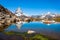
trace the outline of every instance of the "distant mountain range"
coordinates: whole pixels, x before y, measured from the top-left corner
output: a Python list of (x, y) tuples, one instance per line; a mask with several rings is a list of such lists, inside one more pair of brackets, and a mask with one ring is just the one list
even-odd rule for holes
[(30, 17), (37, 18), (42, 18), (40, 19), (49, 18), (60, 17), (60, 14), (56, 13), (58, 14), (53, 13), (53, 14), (50, 12), (45, 13), (47, 14), (37, 15), (33, 15)]

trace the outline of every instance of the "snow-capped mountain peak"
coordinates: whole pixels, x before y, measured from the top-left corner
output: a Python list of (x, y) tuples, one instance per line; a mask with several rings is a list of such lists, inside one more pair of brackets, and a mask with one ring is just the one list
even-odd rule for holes
[(18, 16), (21, 16), (23, 14), (21, 8), (17, 8), (17, 9), (15, 13), (17, 14), (14, 15)]

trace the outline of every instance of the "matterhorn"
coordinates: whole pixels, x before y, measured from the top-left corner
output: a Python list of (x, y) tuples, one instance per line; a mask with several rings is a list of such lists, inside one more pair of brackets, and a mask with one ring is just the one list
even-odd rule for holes
[(20, 16), (24, 14), (23, 13), (21, 9), (22, 8), (17, 8), (16, 12), (15, 13), (16, 16)]

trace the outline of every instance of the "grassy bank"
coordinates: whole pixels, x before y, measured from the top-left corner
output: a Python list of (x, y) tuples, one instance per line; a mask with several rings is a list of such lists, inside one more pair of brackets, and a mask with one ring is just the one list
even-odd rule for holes
[[(7, 36), (9, 36), (9, 40), (10, 38), (14, 38), (15, 36), (16, 40), (18, 40), (18, 38), (23, 40), (54, 40), (54, 39), (49, 38), (41, 34), (35, 33), (34, 34), (28, 34), (27, 32), (23, 32), (22, 34), (21, 32), (13, 32), (13, 31), (10, 31), (10, 32), (1, 32)], [(17, 37), (19, 37), (17, 38)], [(12, 39), (11, 39), (12, 40)]]

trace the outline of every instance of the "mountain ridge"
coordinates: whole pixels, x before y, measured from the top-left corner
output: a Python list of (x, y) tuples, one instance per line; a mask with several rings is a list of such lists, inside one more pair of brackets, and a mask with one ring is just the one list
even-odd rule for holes
[(6, 28), (11, 24), (14, 23), (14, 19), (15, 21), (17, 16), (11, 12), (11, 11), (4, 7), (0, 4), (0, 31), (4, 30)]

